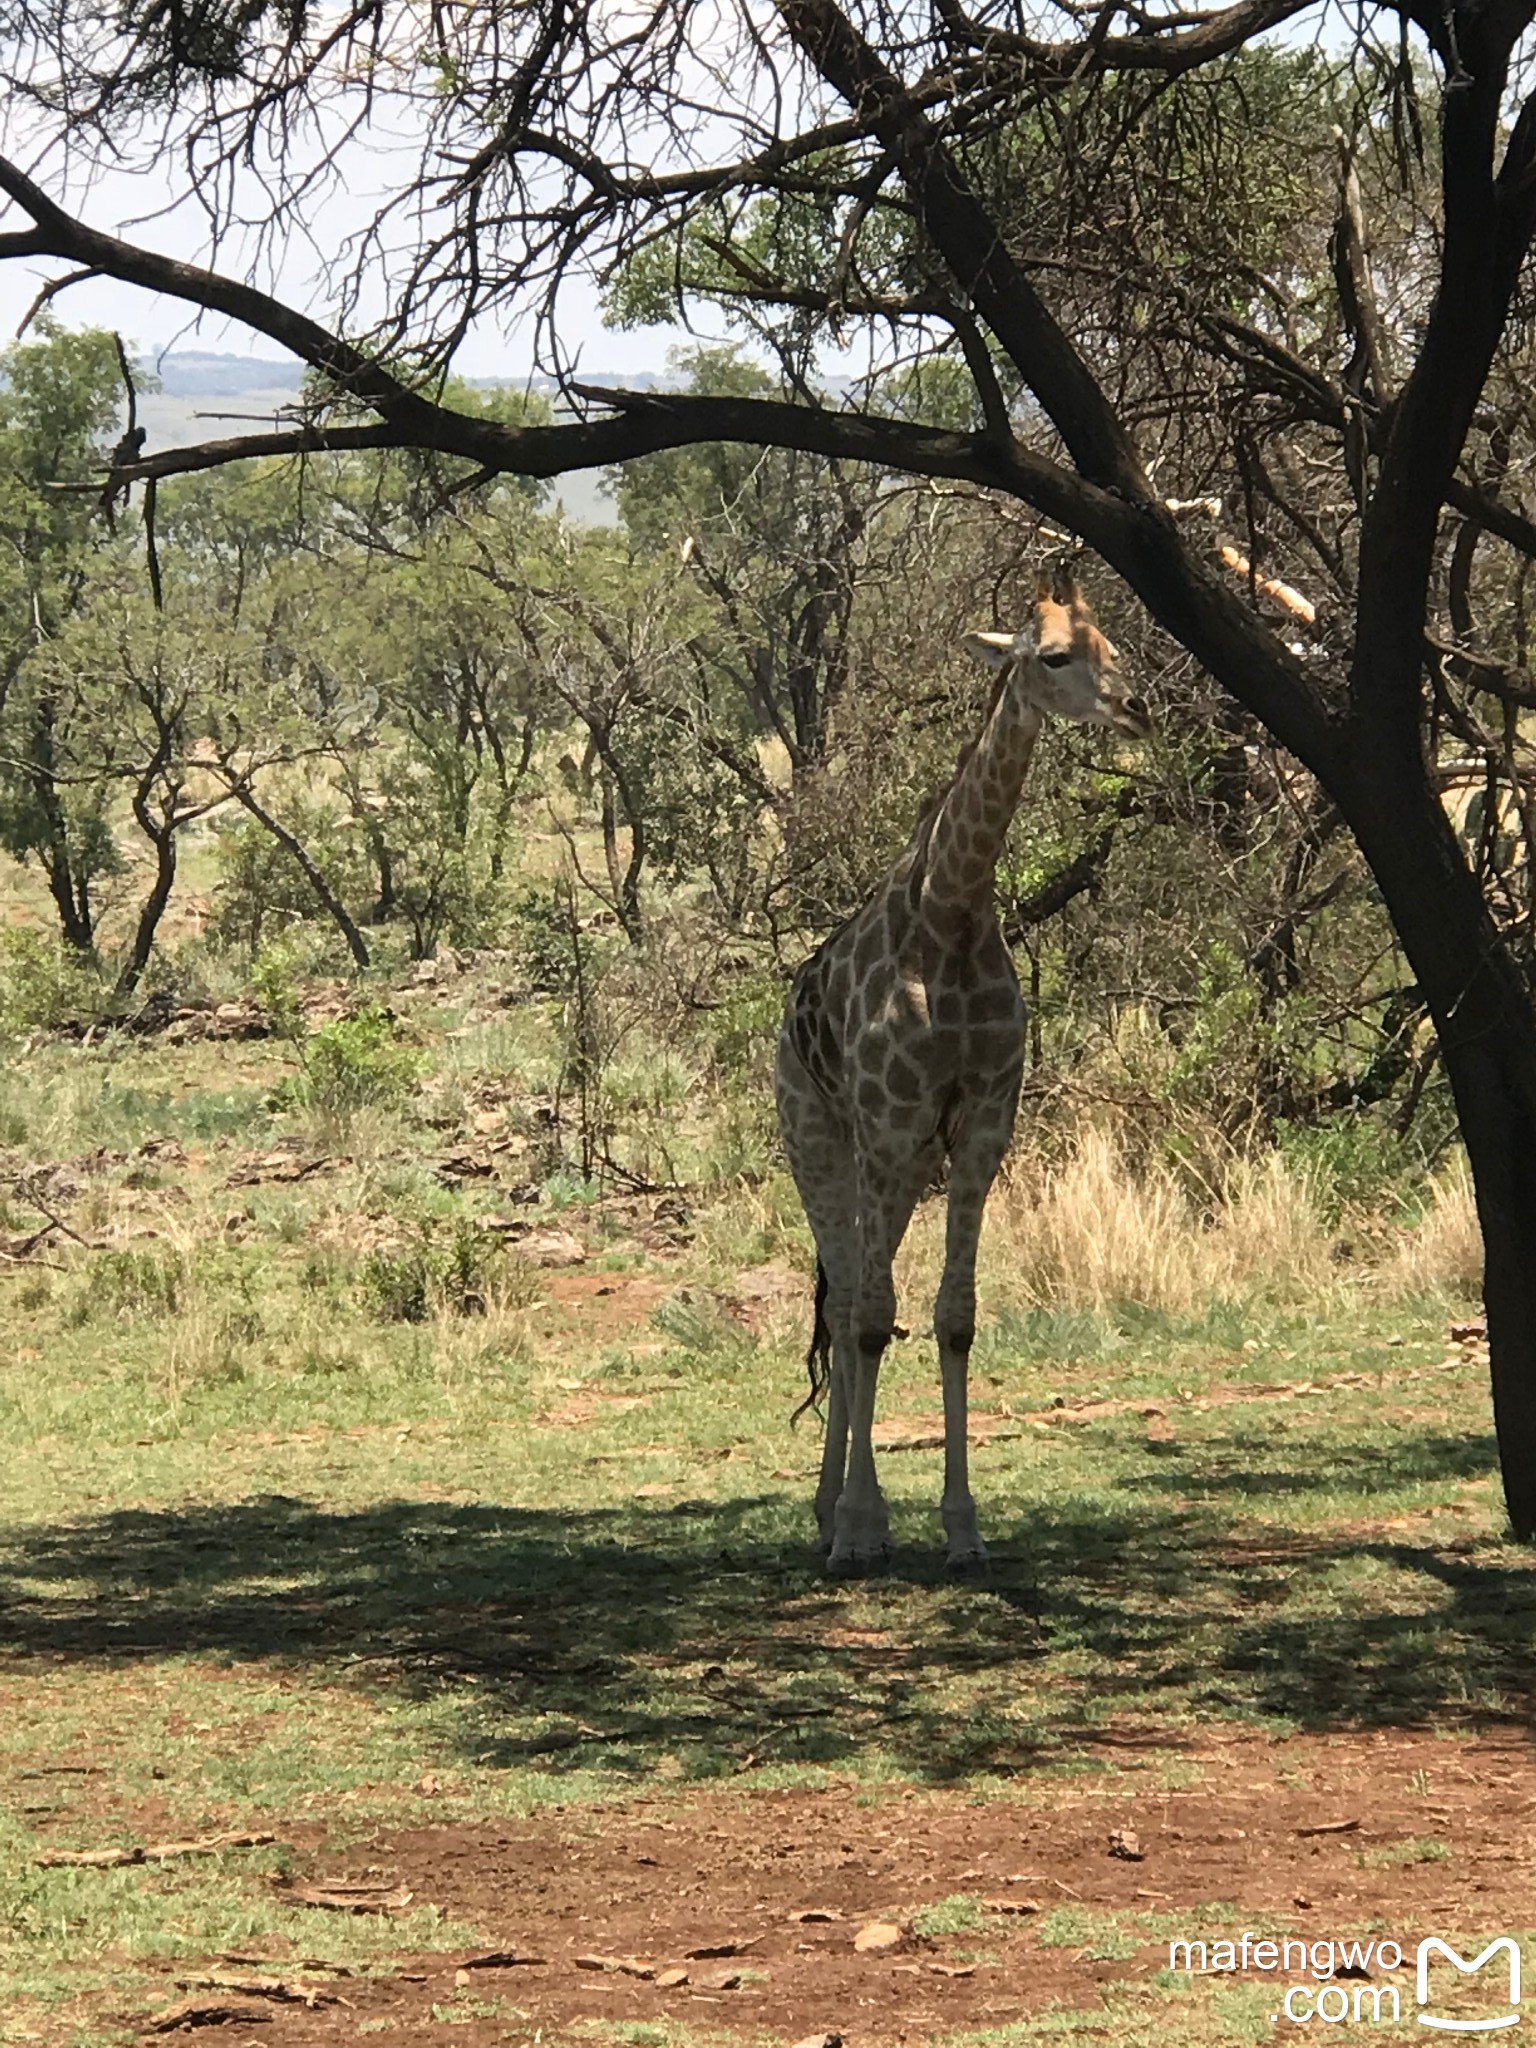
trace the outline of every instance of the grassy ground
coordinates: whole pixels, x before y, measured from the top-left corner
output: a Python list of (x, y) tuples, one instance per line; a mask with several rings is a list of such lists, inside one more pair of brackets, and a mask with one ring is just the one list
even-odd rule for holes
[[(1212, 1732), (1483, 1731), (1527, 1716), (1536, 1574), (1504, 1537), (1478, 1349), (1446, 1341), (1449, 1299), (1389, 1300), (1363, 1281), (1290, 1301), (1261, 1288), (1181, 1310), (1029, 1305), (994, 1242), (976, 1357), (974, 1481), (996, 1565), (988, 1585), (952, 1588), (941, 1574), (933, 1347), (918, 1335), (892, 1352), (882, 1395), (898, 1567), (878, 1583), (827, 1585), (808, 1544), (816, 1429), (787, 1425), (802, 1385), (805, 1251), (790, 1192), (776, 1181), (724, 1191), (692, 1209), (645, 1197), (602, 1204), (555, 1176), (540, 1203), (509, 1211), (505, 1191), (538, 1140), (515, 1106), (549, 1079), (532, 1027), (430, 994), (419, 999), (435, 1050), (423, 1110), (337, 1129), (273, 1100), (291, 1058), (275, 1045), (42, 1047), (17, 1062), (0, 1105), (11, 1189), (0, 1226), (12, 1246), (52, 1215), (63, 1226), (0, 1270), (6, 1332), (0, 1765), (8, 1788), (0, 1892), (8, 2038), (88, 2043), (128, 2037), (178, 1965), (250, 1947), (318, 1956), (361, 1972), (486, 1937), (475, 1915), (420, 1905), (388, 1918), (316, 1917), (272, 1883), (318, 1852), (362, 1865), (381, 1827), (467, 1827), (624, 1801), (840, 1788), (873, 1803), (907, 1792), (1048, 1805), (1128, 1768), (1175, 1793), (1203, 1768), (1188, 1757)], [(993, 2029), (987, 2039), (1248, 2040), (1268, 2034), (1263, 1986), (1130, 1982)], [(40, 1868), (41, 1853), (229, 1831), (272, 1831), (274, 1843), (124, 1869)], [(1031, 1939), (1108, 1962), (1166, 1932), (1146, 1905), (1040, 1922)], [(995, 1914), (962, 1891), (924, 1934), (954, 1954), (986, 1948)], [(574, 1238), (555, 1267), (475, 1226), (506, 1215)], [(652, 2048), (712, 2037), (690, 2019), (623, 2037)], [(1381, 1852), (1434, 1863), (1430, 1824)], [(509, 2041), (532, 2036), (496, 2010), (458, 2015)], [(932, 1277), (933, 1232), (916, 1232), (906, 1278)], [(414, 1272), (427, 1292), (421, 1320), (391, 1319)], [(472, 1243), (477, 1313), (452, 1312)], [(461, 1170), (478, 1146), (494, 1171)]]

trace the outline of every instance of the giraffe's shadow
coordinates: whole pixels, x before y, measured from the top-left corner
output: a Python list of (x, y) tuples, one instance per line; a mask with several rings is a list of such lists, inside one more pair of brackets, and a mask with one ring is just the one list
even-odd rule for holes
[[(1138, 1714), (1242, 1711), (1313, 1727), (1417, 1723), (1470, 1710), (1524, 1712), (1536, 1624), (1536, 1567), (1513, 1548), (1457, 1551), (1324, 1527), (1277, 1543), (1254, 1523), (1264, 1501), (1347, 1482), (1357, 1493), (1486, 1468), (1485, 1442), (1447, 1435), (1349, 1451), (1350, 1472), (1279, 1466), (1235, 1435), (1222, 1461), (1186, 1470), (1178, 1456), (1105, 1493), (1032, 1500), (1024, 1487), (991, 1503), (994, 1568), (982, 1584), (950, 1584), (927, 1509), (899, 1497), (895, 1567), (879, 1581), (828, 1582), (804, 1537), (804, 1503), (780, 1493), (683, 1506), (556, 1510), (388, 1501), (346, 1512), (274, 1495), (228, 1505), (121, 1511), (13, 1532), (3, 1559), (0, 1652), (111, 1667), (182, 1655), (279, 1662), (417, 1699), (473, 1679), (475, 1707), (461, 1738), (477, 1758), (640, 1775), (665, 1751), (688, 1776), (726, 1775), (754, 1762), (829, 1764), (879, 1750), (892, 1767), (926, 1779), (1024, 1767), (1088, 1737), (1129, 1700)], [(567, 1749), (549, 1745), (549, 1721), (565, 1715), (579, 1730)]]

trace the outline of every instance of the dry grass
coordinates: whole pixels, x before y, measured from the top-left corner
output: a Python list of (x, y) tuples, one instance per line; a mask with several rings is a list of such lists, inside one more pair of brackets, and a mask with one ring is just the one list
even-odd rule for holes
[[(1204, 1188), (1157, 1159), (1133, 1165), (1113, 1131), (1092, 1124), (1080, 1130), (1059, 1161), (1046, 1165), (1016, 1159), (1004, 1173), (989, 1206), (987, 1263), (1019, 1305), (1101, 1307), (1125, 1301), (1180, 1314), (1220, 1298), (1319, 1299), (1341, 1284), (1336, 1228), (1330, 1225), (1309, 1172), (1275, 1152), (1255, 1159), (1232, 1155), (1217, 1185)], [(1396, 1298), (1446, 1290), (1476, 1296), (1480, 1285), (1481, 1251), (1468, 1177), (1461, 1166), (1439, 1178), (1430, 1207), (1408, 1232), (1394, 1232), (1374, 1275), (1382, 1294)]]
[(1424, 1296), (1443, 1291), (1477, 1300), (1482, 1290), (1483, 1249), (1470, 1175), (1465, 1162), (1459, 1159), (1437, 1177), (1433, 1185), (1433, 1199), (1419, 1220), (1399, 1237), (1381, 1272), (1383, 1290), (1398, 1297)]
[(1080, 1133), (1060, 1162), (1043, 1168), (1013, 1168), (994, 1197), (993, 1228), (1003, 1236), (1012, 1288), (1024, 1304), (1102, 1307), (1127, 1300), (1178, 1313), (1215, 1298), (1260, 1292), (1285, 1297), (1320, 1291), (1331, 1277), (1330, 1238), (1306, 1179), (1276, 1154), (1257, 1162), (1234, 1159), (1221, 1186), (1201, 1200), (1172, 1169), (1155, 1161), (1132, 1168), (1113, 1134), (1090, 1125)]

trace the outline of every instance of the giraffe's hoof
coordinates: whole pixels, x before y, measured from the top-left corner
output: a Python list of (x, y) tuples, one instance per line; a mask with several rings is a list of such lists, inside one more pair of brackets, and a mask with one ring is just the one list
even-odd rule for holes
[(952, 1549), (946, 1557), (946, 1573), (952, 1578), (962, 1580), (980, 1580), (989, 1576), (991, 1567), (989, 1555), (984, 1544), (978, 1538), (975, 1543), (963, 1548)]
[(888, 1570), (891, 1562), (892, 1550), (888, 1539), (877, 1544), (861, 1546), (834, 1544), (827, 1557), (826, 1570), (828, 1576), (852, 1578), (875, 1576)]

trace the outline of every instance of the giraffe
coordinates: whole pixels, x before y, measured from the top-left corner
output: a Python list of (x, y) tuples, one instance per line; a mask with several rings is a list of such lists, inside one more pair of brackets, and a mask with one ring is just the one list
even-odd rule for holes
[(969, 632), (965, 647), (998, 675), (986, 717), (947, 787), (925, 811), (911, 840), (868, 901), (801, 966), (792, 983), (777, 1052), (776, 1095), (782, 1140), (817, 1247), (817, 1286), (809, 1403), (827, 1393), (826, 1441), (814, 1506), (829, 1573), (858, 1575), (889, 1559), (889, 1522), (874, 1462), (871, 1434), (879, 1367), (895, 1321), (893, 1260), (919, 1197), (949, 1162), (945, 1259), (935, 1309), (945, 1424), (945, 1475), (941, 1509), (952, 1573), (984, 1574), (988, 1563), (967, 1474), (967, 1379), (975, 1316), (975, 1260), (984, 1204), (1011, 1137), (1022, 1073), (1024, 1010), (1018, 980), (995, 915), (994, 870), (1047, 712), (1143, 738), (1150, 729), (1145, 705), (1117, 678), (1114, 653), (1069, 573), (1040, 583), (1030, 626), (1018, 633)]

